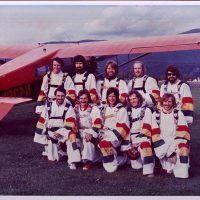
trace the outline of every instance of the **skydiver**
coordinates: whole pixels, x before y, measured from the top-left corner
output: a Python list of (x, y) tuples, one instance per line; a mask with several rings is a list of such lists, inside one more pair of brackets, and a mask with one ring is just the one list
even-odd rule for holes
[(88, 170), (93, 167), (94, 162), (98, 161), (101, 157), (100, 151), (97, 147), (99, 132), (102, 126), (102, 117), (99, 108), (93, 104), (92, 103), (88, 90), (84, 89), (85, 90), (80, 90), (78, 96), (78, 102), (75, 106), (75, 111), (77, 119), (78, 132), (79, 134), (80, 140), (79, 144), (81, 151), (81, 156), (83, 164), (83, 170)]
[(138, 91), (140, 93), (147, 103), (149, 107), (151, 107), (155, 109), (160, 106), (160, 94), (158, 85), (156, 80), (153, 78), (147, 75), (145, 75), (144, 66), (144, 64), (140, 61), (135, 61), (133, 64), (133, 72), (134, 78), (129, 81), (128, 86), (129, 92), (134, 89)]
[(156, 156), (160, 159), (160, 162), (162, 166), (163, 171), (167, 173), (173, 173), (176, 178), (188, 178), (189, 176), (188, 169), (189, 171), (189, 144), (190, 138), (189, 129), (186, 120), (182, 111), (176, 109), (176, 100), (173, 94), (165, 93), (161, 99), (161, 108), (155, 111), (152, 116), (152, 131), (151, 135), (152, 143)]
[(57, 88), (62, 85), (66, 90), (67, 92), (66, 96), (71, 102), (75, 101), (75, 87), (73, 82), (71, 78), (68, 74), (63, 72), (62, 69), (64, 65), (63, 61), (61, 58), (57, 57), (53, 59), (51, 63), (50, 69), (47, 73), (43, 78), (41, 89), (36, 103), (36, 107), (35, 111), (37, 114), (41, 114), (43, 109), (44, 109), (46, 103), (48, 102), (52, 102), (55, 98), (55, 97), (54, 93)]
[(93, 103), (97, 103), (98, 99), (96, 87), (96, 80), (95, 76), (87, 71), (87, 63), (83, 55), (78, 55), (74, 57), (73, 62), (73, 66), (75, 71), (75, 75), (73, 76), (73, 80), (75, 87), (76, 95), (78, 96), (79, 91), (83, 89), (87, 89), (89, 91), (91, 98), (91, 99)]
[[(58, 161), (66, 154), (68, 158), (69, 169), (75, 170), (76, 168), (75, 163), (82, 161), (81, 160), (80, 152), (76, 142), (77, 131), (76, 120), (76, 116), (73, 107), (68, 102), (66, 98), (66, 90), (61, 86), (55, 90), (54, 96), (55, 94), (55, 99), (52, 103), (48, 102), (45, 106), (39, 119), (37, 123), (36, 128), (34, 139), (34, 142), (45, 145), (47, 145), (47, 157), (49, 161)], [(62, 148), (62, 144), (66, 144), (67, 148), (66, 153)]]
[(107, 90), (106, 97), (107, 104), (104, 109), (103, 112), (104, 126), (102, 130), (102, 135), (100, 135), (100, 142), (98, 145), (101, 151), (103, 158), (103, 166), (106, 171), (110, 173), (115, 172), (118, 168), (118, 166), (124, 165), (127, 161), (127, 152), (126, 152), (130, 147), (129, 138), (130, 140), (130, 128), (129, 124), (130, 124), (127, 111), (119, 100), (119, 92), (117, 88), (112, 87)]
[(184, 114), (186, 118), (188, 124), (192, 124), (193, 122), (193, 112), (194, 108), (193, 104), (193, 100), (190, 88), (187, 82), (182, 81), (180, 78), (180, 73), (178, 69), (175, 65), (170, 65), (166, 70), (165, 74), (166, 76), (166, 80), (161, 86), (160, 93), (162, 97), (165, 93), (171, 93), (175, 96), (176, 100), (176, 105), (177, 103), (176, 109), (181, 110)]
[(132, 169), (138, 169), (142, 168), (143, 170), (143, 175), (147, 176), (148, 177), (153, 177), (154, 175), (154, 158), (152, 149), (151, 144), (151, 125), (152, 113), (150, 109), (148, 107), (142, 96), (138, 91), (134, 90), (133, 90), (129, 93), (129, 97), (130, 107), (128, 107), (128, 112), (130, 123), (130, 137), (131, 149), (127, 152), (130, 159)]
[(107, 90), (111, 87), (114, 87), (118, 89), (119, 91), (119, 99), (121, 103), (126, 104), (126, 102), (128, 95), (128, 89), (127, 85), (125, 81), (117, 77), (118, 73), (118, 66), (116, 62), (112, 60), (111, 60), (107, 62), (105, 66), (105, 72), (106, 76), (104, 79), (100, 80), (98, 80), (97, 84), (97, 88), (98, 94), (100, 98), (102, 104), (106, 104), (106, 94)]

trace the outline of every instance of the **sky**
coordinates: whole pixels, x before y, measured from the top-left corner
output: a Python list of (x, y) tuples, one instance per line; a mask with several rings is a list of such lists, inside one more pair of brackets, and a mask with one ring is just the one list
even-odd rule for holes
[(122, 38), (152, 36), (169, 35), (173, 35), (193, 29), (200, 28), (200, 3), (194, 2), (198, 5), (189, 5), (194, 3), (188, 3), (185, 5), (180, 2), (176, 3), (168, 2), (166, 4), (162, 2), (158, 3), (155, 2), (146, 4), (145, 2), (136, 3), (126, 2), (111, 2), (111, 4), (100, 2), (95, 4), (90, 2), (77, 2), (72, 5), (67, 2), (63, 3), (55, 2), (32, 3), (33, 5), (27, 2), (20, 3), (14, 2), (4, 4), (0, 1), (0, 45), (5, 44), (34, 44), (52, 41), (74, 41), (86, 39), (102, 39), (106, 40)]

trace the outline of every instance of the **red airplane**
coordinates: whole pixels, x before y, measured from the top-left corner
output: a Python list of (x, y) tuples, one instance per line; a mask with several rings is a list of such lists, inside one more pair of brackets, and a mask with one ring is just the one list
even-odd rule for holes
[[(195, 33), (191, 34), (184, 34), (172, 36), (142, 37), (138, 38), (106, 41), (91, 42), (79, 43), (80, 42), (73, 43), (51, 44), (42, 44), (26, 46), (0, 46), (0, 59), (5, 58), (13, 59), (0, 66), (0, 121), (8, 113), (15, 104), (26, 102), (32, 100), (31, 97), (35, 96), (40, 88), (41, 81), (43, 76), (37, 73), (37, 69), (50, 63), (50, 60), (56, 57), (65, 58), (71, 58), (79, 54), (86, 56), (95, 56), (116, 55), (129, 54), (144, 53), (142, 54), (157, 52), (162, 52), (200, 49), (200, 33)], [(38, 82), (40, 83), (38, 87)]]

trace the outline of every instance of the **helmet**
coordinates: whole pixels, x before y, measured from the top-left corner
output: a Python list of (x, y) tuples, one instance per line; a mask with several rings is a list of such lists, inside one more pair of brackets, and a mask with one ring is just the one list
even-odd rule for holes
[(131, 148), (133, 149), (129, 149), (127, 152), (127, 156), (128, 154), (129, 159), (133, 160), (137, 160), (140, 156), (140, 153), (137, 148)]

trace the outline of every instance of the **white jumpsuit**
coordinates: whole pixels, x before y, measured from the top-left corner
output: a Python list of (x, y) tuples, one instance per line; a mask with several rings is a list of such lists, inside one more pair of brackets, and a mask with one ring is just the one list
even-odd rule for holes
[(76, 74), (73, 78), (74, 83), (75, 87), (76, 95), (78, 95), (79, 91), (83, 89), (87, 89), (89, 92), (93, 103), (96, 103), (98, 99), (97, 91), (96, 80), (95, 76), (92, 74), (88, 74), (88, 72), (85, 72), (81, 74), (76, 73)]
[(67, 93), (66, 96), (72, 98), (70, 99), (75, 100), (75, 87), (73, 82), (70, 76), (61, 71), (57, 74), (56, 74), (52, 72), (48, 72), (43, 78), (43, 80), (40, 93), (37, 100), (35, 113), (41, 113), (43, 110), (45, 106), (46, 102), (46, 100), (48, 100), (52, 101), (55, 97), (54, 93), (58, 86), (61, 86), (64, 81), (64, 83), (63, 85)]
[[(57, 105), (56, 101), (54, 100), (50, 106), (46, 105), (40, 117), (36, 126), (36, 130), (34, 138), (34, 142), (40, 143), (41, 144), (48, 145), (48, 149), (47, 154), (48, 160), (54, 161), (56, 160), (58, 161), (60, 156), (59, 153), (59, 144), (61, 143), (65, 143), (66, 141), (67, 146), (67, 150), (68, 162), (69, 164), (73, 162), (79, 162), (81, 161), (80, 154), (76, 141), (77, 130), (76, 123), (76, 118), (74, 110), (67, 102), (66, 99), (62, 105)], [(57, 139), (53, 136), (57, 133), (61, 135), (61, 137)]]
[(99, 142), (99, 147), (102, 153), (103, 157), (103, 165), (104, 169), (108, 172), (112, 172), (116, 171), (119, 165), (121, 165), (125, 164), (127, 160), (127, 156), (126, 152), (130, 147), (130, 135), (129, 120), (128, 116), (127, 111), (123, 106), (121, 103), (120, 103), (113, 107), (106, 106), (104, 112), (104, 120), (103, 139)]
[(124, 80), (118, 79), (117, 77), (115, 78), (110, 80), (106, 78), (105, 78), (102, 80), (97, 81), (97, 91), (99, 98), (100, 96), (101, 102), (106, 102), (106, 93), (108, 89), (108, 88), (113, 87), (115, 87), (119, 89), (119, 98), (122, 103), (124, 103), (125, 102), (127, 97), (128, 97), (128, 88), (126, 82)]
[[(161, 107), (160, 112), (154, 112), (152, 118), (152, 141), (156, 156), (160, 159), (161, 164), (163, 168), (169, 173), (173, 172), (175, 177), (182, 178), (188, 178), (189, 176), (188, 172), (189, 164), (189, 146), (190, 136), (188, 127), (184, 116), (182, 112), (174, 110), (170, 113), (165, 113)], [(171, 163), (168, 158), (173, 154), (177, 156), (176, 164)]]
[(148, 106), (152, 106), (157, 105), (157, 107), (159, 107), (160, 101), (160, 93), (159, 88), (157, 82), (154, 78), (144, 75), (143, 77), (135, 78), (129, 81), (128, 86), (129, 93), (132, 89), (138, 90), (138, 91), (142, 96), (145, 100), (148, 105)]
[[(80, 137), (80, 142), (79, 146), (81, 147), (81, 151), (82, 159), (83, 162), (90, 161), (94, 162), (100, 159), (100, 153), (97, 148), (97, 143), (99, 131), (102, 125), (102, 119), (99, 108), (97, 106), (90, 104), (89, 104), (87, 108), (85, 110), (81, 110), (80, 106), (78, 104), (75, 108), (75, 111), (77, 119), (78, 129)], [(92, 137), (91, 141), (86, 142), (85, 138), (85, 134), (88, 133), (92, 135)]]
[(152, 113), (150, 109), (145, 106), (145, 104), (144, 103), (141, 107), (137, 108), (131, 108), (131, 112), (129, 113), (131, 125), (131, 131), (130, 129), (131, 137), (131, 144), (135, 144), (139, 145), (138, 149), (140, 153), (140, 157), (139, 158), (135, 160), (131, 160), (131, 165), (133, 169), (136, 169), (143, 168), (143, 175), (149, 174), (153, 174), (154, 172), (154, 160), (151, 145), (151, 123)]
[(184, 114), (186, 118), (187, 123), (190, 124), (193, 122), (193, 112), (194, 108), (192, 95), (191, 92), (189, 85), (183, 82), (180, 81), (182, 80), (178, 80), (173, 84), (172, 84), (169, 82), (167, 82), (161, 85), (160, 93), (161, 97), (166, 93), (170, 93), (174, 95), (176, 99), (177, 106), (176, 109), (181, 110)]

